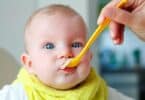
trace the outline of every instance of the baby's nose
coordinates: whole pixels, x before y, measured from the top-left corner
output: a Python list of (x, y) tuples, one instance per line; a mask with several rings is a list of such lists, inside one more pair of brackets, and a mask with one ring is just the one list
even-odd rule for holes
[(66, 48), (62, 50), (61, 49), (58, 55), (58, 58), (72, 58), (74, 56), (71, 50), (67, 48)]

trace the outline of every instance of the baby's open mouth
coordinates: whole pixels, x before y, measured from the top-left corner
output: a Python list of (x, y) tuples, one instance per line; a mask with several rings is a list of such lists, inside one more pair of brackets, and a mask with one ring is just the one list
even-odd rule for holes
[(73, 69), (67, 66), (68, 64), (71, 60), (72, 59), (69, 59), (65, 60), (65, 61), (61, 67), (61, 69)]
[(75, 71), (76, 70), (76, 66), (75, 68), (64, 67), (66, 68), (60, 69), (66, 72), (71, 73)]
[(68, 64), (71, 60), (72, 59), (66, 59), (61, 63), (60, 67), (61, 65), (60, 70), (61, 70), (65, 72), (70, 73), (74, 72), (77, 68), (78, 67), (71, 67), (67, 66)]

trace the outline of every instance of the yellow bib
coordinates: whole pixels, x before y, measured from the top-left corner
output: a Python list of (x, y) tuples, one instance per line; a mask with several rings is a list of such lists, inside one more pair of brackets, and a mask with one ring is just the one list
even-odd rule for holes
[(25, 90), (28, 97), (28, 100), (107, 100), (108, 96), (107, 86), (106, 85), (104, 81), (97, 75), (96, 75), (94, 70), (92, 68), (91, 72), (86, 80), (74, 88), (66, 90), (58, 90), (47, 86), (40, 82), (34, 75), (30, 75), (24, 68), (22, 68), (19, 73), (17, 78), (14, 83), (18, 83), (17, 82), (21, 83), (24, 87)]

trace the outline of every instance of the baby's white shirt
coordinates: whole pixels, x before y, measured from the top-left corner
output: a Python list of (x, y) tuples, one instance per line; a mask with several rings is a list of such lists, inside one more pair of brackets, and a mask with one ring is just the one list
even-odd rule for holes
[[(28, 100), (27, 97), (27, 96), (22, 85), (19, 83), (18, 83), (11, 85), (7, 85), (3, 87), (0, 91), (0, 100)], [(108, 100), (135, 100), (124, 95), (116, 90), (112, 88), (108, 87), (109, 93)]]
[(22, 85), (20, 84), (16, 84), (18, 83), (11, 85), (5, 85), (0, 91), (0, 100), (28, 100), (25, 92)]

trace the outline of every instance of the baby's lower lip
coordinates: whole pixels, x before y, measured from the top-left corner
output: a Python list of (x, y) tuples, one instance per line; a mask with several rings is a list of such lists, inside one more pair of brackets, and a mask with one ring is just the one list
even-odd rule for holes
[(70, 73), (75, 71), (77, 69), (75, 68), (71, 68), (67, 67), (63, 69), (60, 69), (66, 72), (69, 72)]

